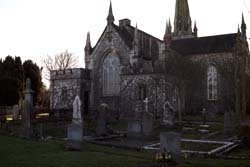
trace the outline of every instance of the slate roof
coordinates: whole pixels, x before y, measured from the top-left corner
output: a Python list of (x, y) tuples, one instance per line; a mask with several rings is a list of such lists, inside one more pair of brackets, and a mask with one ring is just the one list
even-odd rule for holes
[[(148, 60), (156, 59), (158, 57), (159, 53), (159, 48), (158, 43), (162, 41), (155, 37), (145, 32), (138, 29), (138, 31), (140, 38), (139, 43), (140, 41), (140, 56), (145, 59)], [(127, 46), (132, 49), (132, 43), (133, 43), (135, 27), (130, 26), (122, 27), (114, 25), (114, 27)]]
[(173, 40), (170, 47), (174, 50), (183, 55), (187, 55), (204, 54), (214, 53), (231, 52), (233, 48), (236, 43), (237, 33), (232, 33), (234, 34), (228, 34), (212, 36), (185, 39)]

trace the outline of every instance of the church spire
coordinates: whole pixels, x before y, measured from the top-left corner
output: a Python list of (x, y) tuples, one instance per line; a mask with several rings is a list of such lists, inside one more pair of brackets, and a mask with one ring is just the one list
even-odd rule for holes
[(196, 20), (194, 23), (194, 27), (193, 32), (196, 38), (198, 35), (198, 31), (196, 23)]
[(174, 25), (174, 34), (176, 35), (180, 35), (180, 36), (184, 35), (188, 35), (192, 34), (192, 26), (191, 28), (192, 23), (189, 10), (188, 0), (176, 0), (175, 16)]
[(170, 19), (167, 21), (166, 22), (166, 27), (164, 37), (164, 41), (167, 43), (171, 40), (172, 30), (171, 22)]
[(90, 57), (92, 49), (90, 37), (90, 32), (88, 32), (87, 35), (86, 44), (84, 49), (85, 53), (85, 65), (86, 69), (89, 69), (90, 68), (90, 64), (91, 58)]
[(245, 22), (243, 12), (242, 14), (242, 18), (241, 29), (242, 35), (245, 39), (246, 37), (246, 23)]
[(114, 21), (115, 20), (113, 14), (112, 6), (112, 2), (110, 0), (109, 12), (107, 18), (107, 20), (108, 24), (112, 24)]
[(85, 54), (88, 53), (89, 54), (92, 48), (91, 43), (90, 36), (90, 32), (88, 32), (87, 35), (85, 49), (84, 47)]

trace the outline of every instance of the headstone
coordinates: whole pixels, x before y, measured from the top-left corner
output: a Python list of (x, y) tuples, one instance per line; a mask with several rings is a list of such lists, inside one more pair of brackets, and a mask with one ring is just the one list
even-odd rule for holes
[(170, 103), (167, 101), (166, 103), (165, 101), (163, 108), (163, 112), (162, 125), (169, 126), (173, 126), (174, 124), (174, 119), (175, 115), (174, 110)]
[(14, 120), (19, 120), (20, 116), (20, 110), (19, 105), (14, 105), (12, 109), (13, 119)]
[(142, 119), (143, 115), (142, 117), (143, 112), (139, 109), (139, 104), (138, 102), (136, 108), (135, 106), (134, 117), (129, 119), (128, 122), (127, 136), (130, 138), (137, 138), (141, 137), (142, 133)]
[(144, 112), (142, 122), (142, 133), (144, 136), (148, 136), (152, 135), (153, 127), (153, 114), (149, 112)]
[(21, 132), (20, 136), (26, 138), (31, 138), (33, 134), (31, 124), (31, 115), (33, 106), (32, 106), (28, 100), (24, 99), (22, 102), (21, 109), (21, 121), (22, 123)]
[(82, 142), (84, 133), (84, 129), (82, 116), (81, 109), (81, 101), (78, 95), (77, 95), (73, 103), (73, 110), (72, 123), (68, 125), (67, 132), (67, 136), (68, 140), (66, 146), (67, 149), (72, 150), (82, 150), (84, 149), (84, 145)]
[(106, 103), (102, 103), (100, 106), (98, 114), (97, 123), (96, 134), (99, 136), (108, 134), (107, 133), (107, 119), (108, 109), (108, 105)]
[(127, 132), (128, 130), (127, 136), (130, 138), (136, 138), (141, 137), (142, 129), (142, 124), (141, 120), (135, 119), (130, 119), (132, 120), (128, 120), (128, 128)]
[(167, 150), (165, 151), (169, 153), (170, 153), (173, 161), (177, 163), (180, 162), (181, 154), (181, 135), (177, 133), (173, 132), (164, 132), (160, 134), (160, 147), (161, 151)]

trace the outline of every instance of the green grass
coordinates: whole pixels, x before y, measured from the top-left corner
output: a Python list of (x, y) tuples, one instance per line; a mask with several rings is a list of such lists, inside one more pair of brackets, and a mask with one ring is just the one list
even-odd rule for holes
[(190, 159), (186, 161), (180, 166), (183, 167), (250, 167), (250, 160), (226, 160), (210, 159)]
[[(135, 151), (130, 151), (112, 148), (96, 146), (94, 145), (88, 145), (88, 150), (84, 152), (74, 152), (65, 150), (63, 142), (50, 141), (48, 142), (36, 141), (32, 141), (0, 136), (0, 160), (1, 166), (6, 167), (32, 167), (30, 166), (42, 167), (46, 166), (47, 167), (79, 167), (100, 167), (98, 166), (105, 167), (119, 166), (124, 167), (133, 165), (143, 161), (147, 161), (144, 157), (150, 158), (149, 153), (139, 153)], [(152, 161), (153, 157), (152, 155), (151, 159)]]
[[(99, 146), (91, 144), (87, 144), (87, 151), (83, 152), (78, 152), (68, 151), (64, 149), (64, 142), (58, 141), (39, 141), (25, 140), (9, 137), (4, 136), (0, 136), (0, 165), (4, 167), (72, 167), (152, 167), (148, 165), (154, 163), (154, 153), (144, 152), (139, 152), (131, 150), (117, 149), (115, 148)], [(229, 167), (237, 167), (241, 166), (250, 167), (250, 161), (225, 160), (209, 159), (188, 159), (183, 161), (179, 167), (192, 167), (196, 166), (201, 167), (220, 167), (224, 166)], [(138, 164), (145, 164), (143, 165), (136, 165)]]
[(236, 149), (229, 153), (230, 156), (237, 156), (250, 157), (250, 148), (239, 148), (237, 149)]

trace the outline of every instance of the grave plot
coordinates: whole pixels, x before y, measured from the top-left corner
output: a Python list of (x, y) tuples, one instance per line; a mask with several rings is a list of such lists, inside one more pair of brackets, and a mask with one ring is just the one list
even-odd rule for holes
[[(182, 139), (181, 142), (181, 149), (183, 154), (187, 154), (191, 156), (208, 156), (215, 155), (220, 152), (234, 145), (236, 143), (230, 142), (213, 141), (203, 140), (196, 140), (186, 139)], [(160, 143), (158, 143), (154, 144), (141, 147), (146, 150), (151, 151), (158, 152), (160, 149)]]

